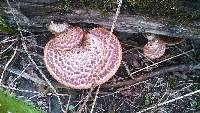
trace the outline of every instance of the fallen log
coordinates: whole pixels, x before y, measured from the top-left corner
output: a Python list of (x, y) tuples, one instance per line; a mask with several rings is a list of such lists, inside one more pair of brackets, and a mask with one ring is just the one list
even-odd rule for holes
[[(0, 15), (6, 17), (10, 24), (15, 25), (16, 20), (20, 25), (23, 28), (33, 32), (42, 32), (47, 30), (46, 27), (51, 21), (67, 22), (70, 24), (81, 24), (101, 26), (110, 29), (113, 21), (113, 17), (116, 12), (111, 12), (106, 15), (106, 17), (99, 11), (80, 9), (71, 9), (67, 11), (63, 10), (61, 2), (55, 0), (41, 1), (35, 0), (31, 1), (25, 0), (20, 0), (16, 2), (9, 2), (12, 9), (12, 11), (6, 2), (1, 3), (0, 11)], [(115, 29), (117, 32), (136, 33), (150, 32), (151, 33), (170, 36), (174, 37), (193, 38), (200, 38), (200, 21), (193, 21), (187, 25), (182, 25), (182, 23), (178, 23), (174, 24), (168, 22), (163, 18), (150, 16), (146, 16), (142, 14), (133, 15), (124, 13), (119, 15), (116, 25)], [(16, 17), (14, 19), (13, 13)]]

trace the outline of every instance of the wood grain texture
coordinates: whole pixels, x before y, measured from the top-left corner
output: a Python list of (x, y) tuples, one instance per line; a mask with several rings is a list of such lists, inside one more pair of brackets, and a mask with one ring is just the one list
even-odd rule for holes
[[(17, 16), (16, 20), (19, 22), (22, 27), (23, 28), (27, 29), (33, 32), (42, 32), (47, 30), (46, 27), (50, 22), (51, 21), (59, 21), (63, 22), (63, 21), (67, 22), (71, 24), (76, 23), (74, 24), (81, 23), (88, 24), (88, 25), (92, 24), (101, 26), (105, 28), (110, 29), (112, 24), (114, 12), (111, 12), (105, 17), (102, 16), (101, 12), (97, 11), (90, 10), (86, 10), (82, 9), (83, 10), (72, 9), (68, 11), (64, 11), (61, 6), (61, 2), (53, 0), (55, 1), (50, 0), (45, 2), (40, 2), (36, 0), (34, 1), (19, 0), (16, 4), (16, 2), (10, 2), (11, 5), (14, 9), (15, 15)], [(200, 23), (199, 21), (195, 22), (187, 23), (189, 24), (184, 26), (180, 23), (178, 24), (168, 23), (164, 18), (156, 17), (152, 17), (150, 16), (148, 17), (141, 14), (134, 15), (128, 14), (120, 14), (116, 24), (115, 30), (120, 32), (133, 33), (139, 33), (148, 32), (163, 35), (175, 37), (192, 38), (199, 38), (200, 36), (199, 31), (200, 33), (199, 27)], [(10, 13), (6, 3), (4, 1), (1, 5), (0, 10), (1, 8), (0, 15), (6, 16), (11, 24), (16, 24), (14, 23), (12, 14)]]

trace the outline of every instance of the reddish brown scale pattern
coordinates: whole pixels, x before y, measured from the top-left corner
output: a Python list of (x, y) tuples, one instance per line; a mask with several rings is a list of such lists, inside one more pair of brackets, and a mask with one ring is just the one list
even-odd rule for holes
[[(112, 39), (112, 34), (110, 38), (106, 38), (109, 37), (110, 34), (105, 32), (104, 32), (101, 34), (99, 34), (101, 32), (97, 32), (99, 36), (102, 37), (104, 36), (105, 38), (103, 39), (106, 46), (104, 47), (107, 48), (106, 54), (106, 58), (107, 58), (105, 61), (105, 66), (101, 67), (101, 71), (102, 70), (99, 74), (99, 76), (102, 80), (103, 78), (103, 77), (109, 73), (109, 71), (113, 71), (112, 70), (116, 64), (114, 63), (119, 59), (115, 58), (119, 56), (117, 56), (118, 54), (118, 52), (117, 52), (119, 48), (118, 47), (116, 42), (114, 41), (116, 41), (113, 37)], [(106, 62), (109, 61), (109, 63)], [(114, 48), (116, 49), (113, 49)]]
[[(92, 30), (87, 34), (83, 35), (83, 31), (79, 28), (71, 28), (66, 32), (49, 41), (45, 47), (44, 58), (45, 63), (48, 69), (55, 79), (56, 79), (61, 83), (69, 87), (79, 89), (85, 89), (90, 88), (94, 85), (99, 85), (107, 81), (114, 75), (118, 68), (120, 64), (122, 57), (122, 51), (121, 46), (116, 36), (106, 30), (102, 28), (97, 28)], [(57, 41), (61, 40), (61, 42)]]
[(155, 39), (150, 41), (144, 46), (143, 51), (144, 55), (151, 59), (154, 59), (159, 58), (164, 55), (166, 47), (166, 43), (158, 39)]
[[(60, 50), (69, 50), (77, 46), (82, 41), (83, 35), (83, 30), (79, 28), (72, 28), (62, 33), (56, 37), (55, 38), (53, 43), (53, 47)], [(64, 37), (68, 37), (69, 38), (64, 38)]]

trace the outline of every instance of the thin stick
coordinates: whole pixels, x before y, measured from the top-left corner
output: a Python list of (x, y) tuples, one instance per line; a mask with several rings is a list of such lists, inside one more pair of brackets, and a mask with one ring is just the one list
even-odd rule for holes
[[(20, 70), (8, 67), (7, 69), (6, 67), (6, 71), (7, 71), (14, 74), (15, 75), (16, 75), (20, 76), (21, 73), (21, 78), (22, 77), (26, 79), (30, 80), (38, 84), (49, 86), (48, 85), (46, 82), (47, 81), (41, 80), (43, 79), (33, 77), (28, 74), (29, 73), (23, 72), (23, 74), (21, 70)], [(0, 64), (0, 68), (4, 68), (4, 66)]]
[(65, 112), (62, 106), (61, 99), (60, 99), (56, 90), (51, 83), (47, 78), (40, 68), (39, 68), (35, 62), (29, 54), (27, 50), (27, 48), (24, 41), (23, 43), (22, 41), (22, 45), (26, 53), (33, 64), (42, 76), (50, 87), (56, 95), (56, 96), (58, 99), (60, 105), (63, 112)]
[(4, 43), (8, 41), (6, 40), (8, 40), (13, 37), (7, 37), (7, 38), (1, 41), (0, 42), (0, 43)]
[(90, 90), (90, 91), (86, 97), (82, 105), (79, 107), (78, 112), (75, 113), (82, 113), (83, 109), (85, 106), (87, 102), (91, 96), (92, 92), (93, 91), (95, 87), (93, 86)]
[(160, 76), (170, 72), (180, 71), (184, 72), (194, 70), (198, 70), (200, 69), (200, 65), (198, 64), (182, 64), (180, 65), (176, 65), (168, 67), (164, 67), (153, 71), (149, 73), (140, 75), (139, 77), (135, 77), (135, 78), (133, 81), (132, 79), (120, 82), (118, 82), (114, 84), (112, 83), (108, 84), (104, 84), (100, 87), (102, 88), (106, 88), (107, 89), (112, 88), (116, 88), (120, 87), (129, 86), (133, 84), (135, 84), (139, 82), (144, 81), (151, 78), (156, 76)]
[(114, 18), (110, 32), (112, 33), (115, 27), (116, 22), (119, 14), (120, 13), (120, 9), (122, 4), (122, 0), (117, 0), (118, 2), (118, 7)]
[(63, 112), (65, 112), (63, 108), (61, 102), (61, 100), (58, 95), (57, 97), (57, 93), (58, 94), (56, 90), (52, 85), (48, 79), (47, 79), (45, 75), (37, 65), (30, 55), (29, 56), (28, 50), (24, 41), (24, 38), (26, 37), (23, 36), (21, 28), (19, 24), (16, 20), (16, 16), (12, 11), (13, 9), (10, 4), (8, 0), (6, 0), (7, 3), (11, 11), (13, 16), (14, 16), (14, 20), (15, 20), (18, 27), (18, 29), (20, 33), (20, 35), (23, 41), (22, 43), (22, 47), (23, 47), (25, 51), (28, 56), (28, 57), (39, 72), (45, 80), (50, 87), (51, 88), (52, 88), (54, 93), (55, 93), (57, 98), (58, 98), (59, 103)]
[(131, 73), (131, 75), (135, 74), (149, 68), (157, 65), (164, 62), (172, 59), (186, 54), (195, 50), (193, 49), (191, 50), (190, 50), (186, 52), (184, 52), (175, 56), (165, 59), (159, 62), (153, 64), (140, 69)]
[(11, 44), (5, 49), (1, 52), (0, 53), (1, 54), (2, 54), (12, 47), (14, 43)]
[(68, 109), (71, 99), (71, 95), (69, 95), (68, 104), (67, 102), (66, 108), (66, 112), (65, 113), (69, 112), (68, 111)]
[[(180, 65), (175, 65), (168, 67), (164, 67), (160, 69), (153, 71), (147, 74), (144, 74), (139, 77), (135, 77), (134, 80), (128, 80), (120, 82), (114, 83), (116, 84), (111, 83), (109, 84), (105, 84), (101, 85), (101, 88), (105, 88), (107, 89), (111, 88), (115, 88), (127, 86), (138, 83), (139, 82), (143, 81), (156, 76), (162, 75), (169, 72), (180, 71), (185, 71), (196, 70), (200, 69), (200, 65), (198, 64), (182, 64)], [(26, 79), (30, 80), (38, 84), (44, 85), (47, 86), (49, 85), (43, 80), (39, 78), (32, 77), (27, 73), (25, 72), (20, 76)], [(23, 71), (12, 68), (9, 67), (5, 70), (8, 71), (11, 73), (18, 75)], [(57, 88), (66, 88), (66, 87), (58, 83), (52, 83), (53, 86)], [(0, 64), (0, 68), (4, 68), (3, 65)]]
[(195, 91), (182, 96), (172, 99), (168, 101), (166, 101), (162, 103), (156, 105), (143, 110), (136, 113), (142, 113), (155, 108), (168, 104), (178, 100), (182, 99), (186, 97), (191, 96), (197, 93), (200, 93), (200, 90), (197, 90)]
[(42, 92), (33, 91), (27, 90), (23, 90), (11, 87), (6, 86), (4, 85), (0, 85), (0, 86), (4, 88), (13, 90), (22, 92), (31, 93), (38, 94), (42, 94)]
[(122, 61), (122, 65), (123, 64), (125, 68), (127, 73), (131, 78), (132, 79), (134, 80), (134, 77), (132, 76), (129, 68), (125, 61)]
[(4, 74), (9, 65), (12, 61), (14, 58), (15, 57), (18, 46), (16, 46), (16, 47), (13, 54), (9, 60), (6, 64), (3, 71), (1, 75), (0, 82), (0, 86), (2, 83), (2, 79), (3, 81)]
[(10, 83), (9, 87), (11, 87), (17, 79), (21, 78), (23, 73), (24, 73), (26, 69), (31, 65), (29, 64), (28, 64), (17, 77)]
[(90, 113), (93, 113), (94, 107), (96, 103), (96, 101), (98, 97), (100, 86), (100, 84), (97, 89), (93, 103), (92, 102), (92, 107)]

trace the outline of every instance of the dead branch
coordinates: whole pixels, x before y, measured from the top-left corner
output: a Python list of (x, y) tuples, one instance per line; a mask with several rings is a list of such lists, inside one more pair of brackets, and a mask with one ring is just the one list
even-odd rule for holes
[(144, 81), (151, 78), (161, 76), (166, 74), (170, 72), (178, 72), (176, 71), (182, 72), (186, 72), (194, 70), (200, 70), (200, 64), (183, 64), (179, 65), (176, 65), (168, 67), (164, 67), (149, 73), (147, 73), (143, 75), (139, 76), (141, 77), (135, 78), (134, 80), (130, 79), (132, 80), (126, 80), (122, 82), (118, 82), (115, 84), (112, 83), (108, 84), (104, 84), (100, 87), (103, 88), (115, 88), (127, 86), (135, 84), (139, 82)]
[[(106, 17), (102, 16), (101, 12), (92, 10), (86, 10), (70, 9), (72, 10), (66, 12), (61, 8), (59, 6), (59, 1), (51, 4), (46, 4), (39, 2), (33, 2), (19, 1), (17, 5), (14, 1), (9, 3), (13, 6), (13, 11), (17, 17), (16, 19), (20, 25), (24, 28), (34, 32), (39, 32), (46, 31), (46, 25), (50, 23), (50, 21), (64, 21), (72, 24), (73, 23), (81, 23), (99, 25), (104, 27), (110, 29), (113, 21), (113, 17), (114, 13), (110, 12), (108, 14)], [(120, 14), (117, 21), (115, 29), (116, 31), (130, 33), (135, 33), (148, 32), (152, 33), (165, 35), (172, 36), (187, 38), (198, 38), (200, 37), (199, 30), (199, 22), (191, 23), (185, 26), (182, 25), (177, 23), (172, 25), (168, 23), (166, 19), (158, 17), (151, 17), (143, 16), (142, 14), (138, 15), (124, 14)], [(0, 15), (2, 15), (8, 17), (8, 19), (12, 20), (12, 16), (9, 12), (7, 5), (8, 4), (2, 3), (0, 9)], [(172, 21), (177, 21), (175, 20), (169, 20)], [(15, 23), (10, 23), (13, 24)]]

